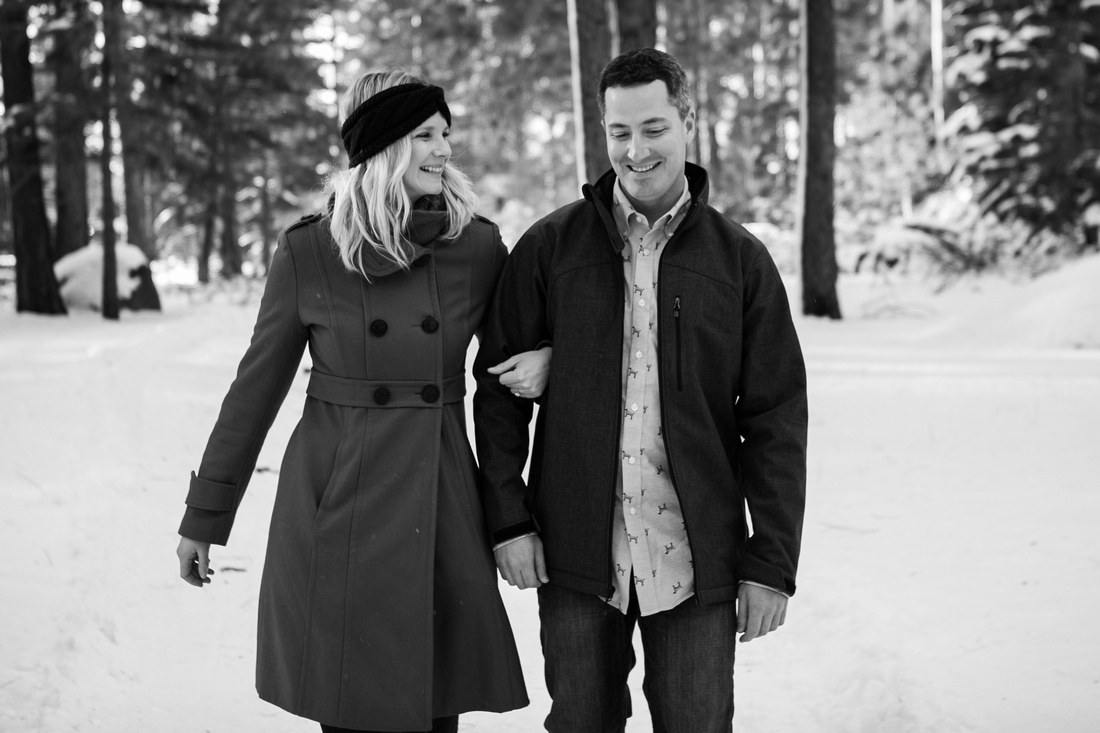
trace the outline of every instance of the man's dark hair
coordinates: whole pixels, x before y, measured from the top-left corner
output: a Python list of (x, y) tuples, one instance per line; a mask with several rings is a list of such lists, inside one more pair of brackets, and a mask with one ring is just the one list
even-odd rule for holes
[(654, 81), (663, 81), (667, 89), (670, 103), (677, 109), (681, 119), (685, 119), (692, 108), (685, 71), (671, 55), (651, 48), (645, 48), (629, 51), (621, 54), (607, 64), (601, 73), (598, 85), (598, 100), (601, 117), (605, 114), (605, 91), (611, 87), (629, 87), (646, 85)]

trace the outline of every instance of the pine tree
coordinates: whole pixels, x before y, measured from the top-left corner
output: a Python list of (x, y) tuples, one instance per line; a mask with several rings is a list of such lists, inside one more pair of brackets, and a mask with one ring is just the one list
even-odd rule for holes
[(956, 134), (960, 157), (955, 179), (973, 178), (982, 210), (1002, 220), (1025, 222), (1033, 236), (1043, 231), (1071, 234), (1085, 207), (1100, 196), (1100, 32), (1100, 3), (1084, 0), (1025, 2), (1018, 0), (960, 0), (947, 6), (949, 35), (961, 43), (948, 68), (948, 79), (961, 90), (962, 105), (948, 121), (947, 130)]
[(598, 102), (598, 79), (603, 68), (610, 60), (611, 32), (605, 3), (580, 0), (569, 0), (569, 20), (571, 40), (573, 97), (575, 128), (578, 161), (583, 160), (583, 168), (577, 163), (579, 183), (594, 182), (610, 168)]
[(836, 42), (832, 0), (804, 0), (802, 16), (803, 50), (802, 140), (801, 184), (802, 310), (804, 315), (840, 318), (841, 314), (836, 291), (837, 267), (835, 254), (833, 169), (835, 157), (834, 129), (836, 76), (835, 50)]
[(11, 193), (11, 212), (16, 264), (16, 310), (61, 315), (66, 312), (52, 268), (50, 233), (45, 210), (38, 134), (36, 124), (36, 104), (30, 53), (30, 41), (27, 33), (28, 15), (27, 3), (19, 0), (5, 0), (0, 5), (0, 70), (2, 74), (5, 115), (4, 132), (8, 155), (7, 168)]

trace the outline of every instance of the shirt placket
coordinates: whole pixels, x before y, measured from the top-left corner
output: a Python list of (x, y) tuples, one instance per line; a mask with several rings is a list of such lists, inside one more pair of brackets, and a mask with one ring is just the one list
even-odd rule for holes
[(654, 579), (656, 568), (650, 555), (645, 493), (646, 472), (654, 470), (645, 453), (645, 437), (650, 421), (657, 418), (648, 398), (654, 392), (656, 345), (652, 323), (655, 319), (654, 263), (656, 250), (660, 245), (664, 229), (663, 220), (649, 230), (635, 215), (632, 219), (631, 236), (633, 271), (630, 286), (631, 311), (630, 356), (628, 367), (624, 405), (622, 517), (633, 570), (633, 580), (640, 605), (650, 605), (656, 602)]

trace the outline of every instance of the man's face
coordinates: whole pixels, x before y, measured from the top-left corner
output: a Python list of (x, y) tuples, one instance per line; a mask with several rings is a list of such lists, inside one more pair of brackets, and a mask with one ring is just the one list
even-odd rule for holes
[(683, 121), (671, 101), (664, 81), (657, 80), (645, 85), (626, 87), (610, 87), (604, 92), (605, 112), (603, 122), (610, 162), (628, 197), (639, 211), (652, 221), (667, 212), (681, 194), (687, 146), (695, 134), (694, 110)]

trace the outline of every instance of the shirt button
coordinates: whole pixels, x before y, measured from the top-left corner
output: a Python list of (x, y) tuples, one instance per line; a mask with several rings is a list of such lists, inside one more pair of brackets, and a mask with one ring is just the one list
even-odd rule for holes
[(649, 250), (647, 249), (643, 249), (642, 251), (642, 255), (644, 256), (648, 256), (649, 252)]
[(639, 409), (639, 407), (637, 403), (635, 403), (631, 405), (631, 410), (635, 412)]
[(644, 299), (639, 299), (639, 305), (643, 307), (644, 307), (646, 303)]
[(643, 356), (643, 352), (639, 350), (635, 353), (635, 357), (640, 360)]
[(636, 515), (637, 511), (635, 508), (631, 507), (629, 511), (630, 514), (632, 515)]
[(637, 463), (636, 462), (636, 458), (632, 456), (628, 459), (628, 463), (633, 464)]

